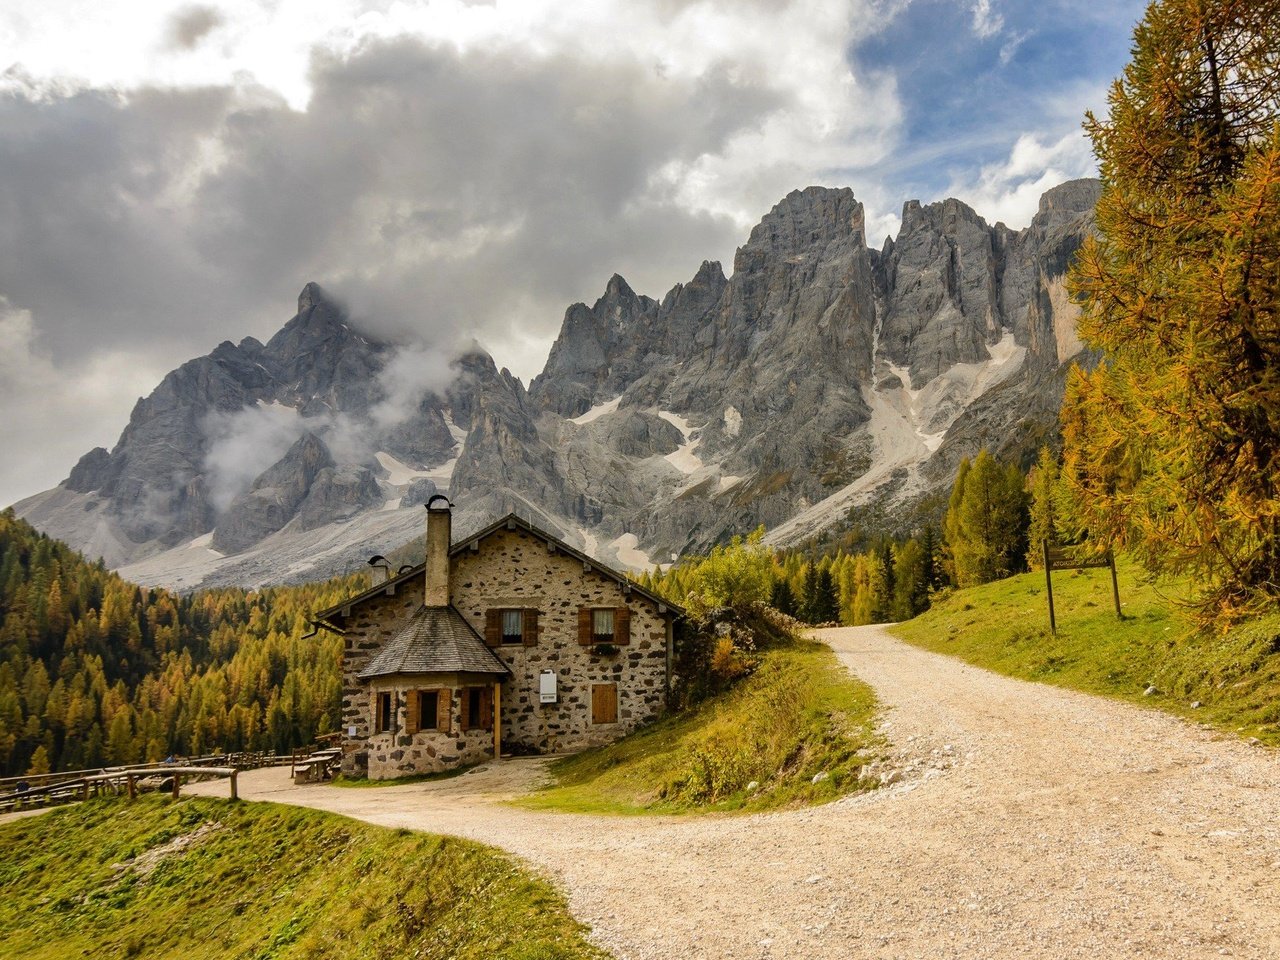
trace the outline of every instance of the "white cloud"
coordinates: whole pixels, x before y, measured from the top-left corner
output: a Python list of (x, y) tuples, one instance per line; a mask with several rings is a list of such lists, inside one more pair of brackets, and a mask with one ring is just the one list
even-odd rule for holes
[(244, 408), (233, 412), (211, 411), (201, 424), (207, 440), (205, 459), (206, 477), (210, 500), (219, 511), (225, 511), (238, 495), (247, 490), (255, 478), (279, 460), (304, 433), (316, 428), (318, 424), (302, 418), (296, 409), (278, 403)]
[(0, 449), (7, 453), (0, 457), (0, 507), (61, 482), (81, 455), (97, 445), (110, 446), (138, 397), (150, 392), (166, 370), (147, 357), (126, 351), (103, 349), (79, 363), (60, 367), (38, 344), (31, 312), (14, 309), (0, 296), (0, 411)]
[(1056, 140), (1044, 139), (1039, 135), (1027, 133), (1017, 138), (1006, 160), (983, 167), (974, 181), (952, 183), (948, 195), (961, 197), (990, 222), (1002, 221), (1016, 229), (1026, 226), (1037, 211), (1040, 195), (1067, 180), (1096, 175), (1096, 165), (1089, 142), (1081, 131), (1073, 131)]
[(973, 32), (981, 39), (987, 39), (1000, 33), (1004, 26), (1004, 17), (992, 9), (991, 0), (975, 0), (971, 7)]
[(518, 2), (299, 0), (126, 4), (15, 1), (0, 12), (0, 62), (22, 65), (0, 85), (0, 105), (20, 162), (0, 171), (0, 207), (16, 210), (0, 238), (0, 290), (22, 306), (35, 306), (54, 355), (84, 349), (86, 324), (119, 338), (166, 340), (175, 362), (209, 348), (208, 333), (269, 335), (286, 315), (287, 297), (309, 278), (324, 281), (387, 331), (408, 335), (451, 327), (478, 339), (525, 380), (539, 371), (548, 344), (568, 303), (597, 296), (610, 273), (622, 272), (636, 289), (659, 297), (707, 257), (729, 263), (746, 230), (788, 191), (884, 160), (895, 144), (902, 113), (891, 76), (855, 76), (847, 51), (885, 23), (882, 0), (673, 0), (641, 5), (615, 0), (522, 0)]
[(1031, 35), (1033, 31), (1018, 31), (1009, 36), (1001, 46), (999, 53), (999, 60), (1002, 65), (1008, 65), (1013, 59), (1019, 48)]

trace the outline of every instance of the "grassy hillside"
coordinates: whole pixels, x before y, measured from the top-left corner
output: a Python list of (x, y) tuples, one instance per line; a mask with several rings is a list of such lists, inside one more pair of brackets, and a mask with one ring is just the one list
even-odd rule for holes
[(666, 813), (698, 810), (765, 809), (787, 805), (824, 802), (855, 790), (872, 788), (873, 781), (859, 781), (860, 767), (877, 756), (878, 743), (872, 728), (876, 702), (870, 688), (849, 676), (827, 646), (798, 639), (767, 650), (753, 673), (729, 691), (690, 712), (671, 717), (617, 743), (560, 760), (551, 766), (558, 784), (519, 802), (528, 807), (599, 813)]
[(474, 843), (369, 826), (340, 817), (297, 808), (193, 798), (177, 802), (151, 797), (132, 802), (96, 801), (0, 826), (0, 955), (13, 960), (55, 960), (75, 956), (162, 958), (253, 958), (507, 958), (511, 960), (607, 957), (584, 940), (584, 928), (569, 916), (562, 897), (546, 883), (530, 876), (506, 855)]
[[(954, 593), (917, 618), (893, 628), (896, 635), (918, 646), (952, 655), (1011, 676), (1138, 701), (1275, 744), (1280, 744), (1280, 613), (1239, 627), (1224, 635), (1198, 635), (1177, 613), (1178, 584), (1156, 588), (1135, 565), (1122, 564), (1118, 570), (1124, 621), (1116, 621), (1108, 572), (1104, 570), (1060, 572), (1053, 576), (1058, 635), (1049, 634), (1044, 573), (1037, 572)], [(1158, 694), (1143, 696), (1149, 686), (1157, 687)]]

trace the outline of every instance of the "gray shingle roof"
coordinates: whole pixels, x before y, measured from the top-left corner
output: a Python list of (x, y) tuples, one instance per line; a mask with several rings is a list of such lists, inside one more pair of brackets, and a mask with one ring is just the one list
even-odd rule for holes
[(497, 674), (508, 674), (508, 669), (484, 643), (478, 634), (454, 607), (431, 607), (421, 606), (358, 676), (362, 679), (397, 674), (411, 674), (445, 672), (463, 672)]

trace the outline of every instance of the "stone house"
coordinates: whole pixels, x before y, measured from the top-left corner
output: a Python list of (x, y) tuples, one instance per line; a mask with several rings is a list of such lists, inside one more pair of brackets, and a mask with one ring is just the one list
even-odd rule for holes
[(451, 504), (438, 494), (427, 505), (426, 563), (375, 583), (366, 591), (314, 616), (316, 625), (343, 634), (343, 773), (381, 779), (448, 769), (508, 753), (560, 752), (611, 742), (662, 714), (670, 693), (673, 623), (682, 611), (513, 513), (456, 544), (451, 539)]

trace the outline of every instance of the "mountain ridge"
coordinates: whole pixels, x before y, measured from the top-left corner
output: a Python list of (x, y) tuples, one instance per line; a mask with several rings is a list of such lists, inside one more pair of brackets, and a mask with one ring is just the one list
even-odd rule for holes
[[(1019, 457), (1053, 434), (1066, 364), (1081, 352), (1063, 279), (1071, 257), (1090, 228), (1097, 181), (1071, 181), (1045, 193), (1032, 224), (1020, 231), (989, 224), (959, 200), (904, 204), (901, 230), (878, 250), (866, 246), (864, 209), (849, 188), (811, 187), (788, 194), (762, 218), (736, 253), (731, 277), (713, 260), (657, 300), (637, 292), (616, 273), (593, 305), (571, 304), (544, 367), (528, 388), (477, 348), (443, 365), (362, 333), (318, 283), (305, 285), (295, 315), (268, 341), (225, 342), (174, 370), (136, 407), (115, 448), (86, 453), (61, 486), (15, 505), (33, 523), (142, 581), (182, 587), (219, 583), (255, 584), (335, 573), (416, 537), (420, 518), (403, 505), (446, 489), (457, 504), (462, 528), (513, 509), (605, 560), (635, 567), (707, 547), (732, 533), (766, 524), (774, 543), (794, 543), (817, 534), (862, 504), (900, 512), (948, 482), (959, 459), (986, 445)], [(306, 456), (290, 454), (306, 434)]]

